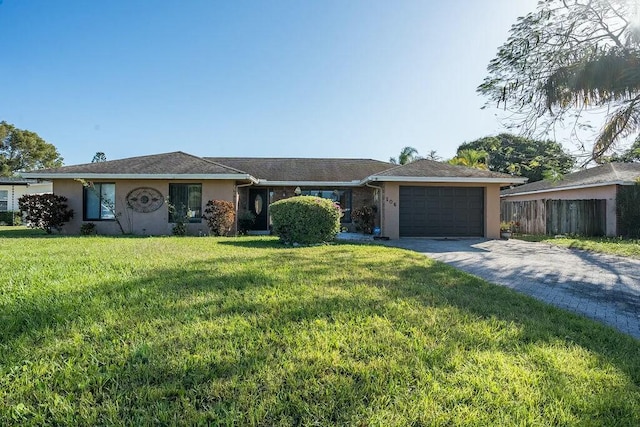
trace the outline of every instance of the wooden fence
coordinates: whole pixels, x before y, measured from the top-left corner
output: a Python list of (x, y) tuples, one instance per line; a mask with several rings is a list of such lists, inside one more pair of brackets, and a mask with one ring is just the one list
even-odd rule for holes
[(585, 236), (603, 236), (606, 232), (606, 200), (602, 199), (580, 200), (542, 200), (527, 201), (501, 201), (501, 221), (516, 221), (519, 225), (518, 232), (528, 234), (544, 234), (548, 235), (565, 234), (573, 234)]

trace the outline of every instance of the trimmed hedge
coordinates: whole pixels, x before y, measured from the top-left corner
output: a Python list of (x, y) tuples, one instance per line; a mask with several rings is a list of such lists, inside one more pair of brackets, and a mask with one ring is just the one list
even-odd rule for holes
[(636, 184), (632, 186), (619, 186), (618, 189), (617, 199), (618, 221), (618, 234), (626, 237), (639, 238), (640, 236), (640, 184)]
[(299, 196), (281, 200), (270, 205), (270, 210), (274, 233), (285, 243), (311, 244), (332, 241), (340, 230), (340, 209), (331, 200), (310, 196)]

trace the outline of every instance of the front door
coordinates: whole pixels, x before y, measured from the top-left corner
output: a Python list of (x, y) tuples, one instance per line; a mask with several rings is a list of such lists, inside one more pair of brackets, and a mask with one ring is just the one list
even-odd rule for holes
[(251, 212), (256, 216), (256, 220), (251, 230), (259, 230), (261, 231), (268, 230), (268, 189), (254, 188), (250, 188), (249, 193), (249, 200), (248, 207)]

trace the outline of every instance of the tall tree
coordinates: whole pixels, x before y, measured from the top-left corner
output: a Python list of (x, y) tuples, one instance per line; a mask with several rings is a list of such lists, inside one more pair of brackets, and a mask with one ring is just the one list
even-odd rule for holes
[(515, 124), (528, 133), (543, 128), (548, 130), (556, 124), (567, 119), (573, 120), (577, 129), (586, 124), (584, 112), (588, 110), (606, 113), (606, 118), (591, 150), (590, 158), (598, 161), (613, 148), (616, 143), (631, 135), (636, 135), (640, 130), (640, 3), (636, 0), (543, 0), (538, 3), (537, 10), (521, 18), (512, 26), (508, 40), (500, 47), (497, 55), (488, 66), (488, 75), (477, 90), (488, 97), (490, 103), (501, 105), (515, 113)]
[(55, 146), (45, 141), (34, 132), (19, 129), (3, 120), (0, 124), (0, 176), (10, 176), (19, 171), (26, 171), (45, 168), (61, 166), (63, 161)]
[(436, 161), (442, 161), (442, 157), (438, 155), (436, 150), (430, 150), (429, 152), (424, 158), (429, 160)]
[(488, 169), (487, 164), (487, 159), (488, 155), (485, 151), (481, 150), (467, 149), (459, 149), (456, 156), (449, 161), (450, 164), (464, 166), (484, 170)]
[(529, 183), (541, 180), (550, 174), (563, 175), (570, 172), (575, 164), (575, 158), (565, 152), (559, 143), (549, 140), (536, 140), (505, 133), (497, 135), (481, 138), (474, 141), (461, 144), (458, 149), (458, 153), (468, 150), (484, 151), (487, 155), (487, 166), (489, 170), (499, 172), (513, 174), (529, 178)]
[(397, 159), (392, 156), (389, 161), (392, 163), (402, 165), (410, 163), (421, 158), (418, 154), (418, 150), (413, 147), (407, 146), (402, 149)]
[(631, 146), (626, 150), (625, 150), (620, 154), (616, 154), (607, 159), (612, 162), (636, 162), (640, 161), (640, 138), (637, 138)]
[(105, 156), (104, 152), (96, 152), (92, 159), (91, 163), (94, 163), (103, 162), (107, 161), (106, 154)]

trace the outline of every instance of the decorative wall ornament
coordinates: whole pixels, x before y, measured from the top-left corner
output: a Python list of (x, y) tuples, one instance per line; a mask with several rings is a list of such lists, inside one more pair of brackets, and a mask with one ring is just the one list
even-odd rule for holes
[(140, 187), (129, 192), (126, 197), (127, 204), (136, 212), (147, 213), (155, 211), (163, 205), (164, 199), (161, 193), (157, 189), (145, 187)]

